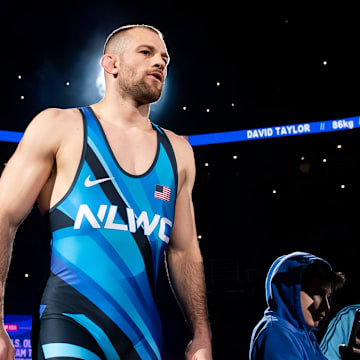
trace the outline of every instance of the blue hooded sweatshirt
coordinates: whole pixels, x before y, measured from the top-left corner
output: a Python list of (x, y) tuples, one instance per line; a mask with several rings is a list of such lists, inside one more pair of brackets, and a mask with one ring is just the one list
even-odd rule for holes
[(264, 316), (254, 329), (252, 334), (249, 353), (249, 360), (323, 360), (327, 358), (322, 353), (312, 329), (308, 328), (305, 322), (301, 306), (300, 294), (302, 273), (304, 268), (311, 264), (316, 260), (320, 260), (330, 266), (326, 261), (308, 253), (299, 252), (295, 252), (290, 254), (279, 257), (271, 266), (267, 276), (265, 285), (266, 299), (268, 307), (265, 311)]

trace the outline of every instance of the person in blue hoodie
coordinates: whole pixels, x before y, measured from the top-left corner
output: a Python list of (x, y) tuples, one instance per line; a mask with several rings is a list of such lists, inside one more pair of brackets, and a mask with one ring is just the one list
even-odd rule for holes
[(345, 281), (344, 274), (333, 271), (328, 262), (311, 254), (303, 252), (294, 252), (277, 258), (270, 268), (265, 282), (266, 301), (268, 306), (261, 321), (254, 328), (251, 339), (249, 354), (249, 360), (323, 360), (327, 359), (322, 353), (316, 338), (313, 332), (325, 318), (330, 308), (330, 299), (332, 291), (342, 287)]

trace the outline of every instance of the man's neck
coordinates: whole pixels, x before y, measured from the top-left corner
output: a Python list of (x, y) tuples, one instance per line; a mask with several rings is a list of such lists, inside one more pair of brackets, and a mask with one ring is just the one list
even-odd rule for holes
[(130, 101), (127, 101), (121, 98), (112, 99), (109, 97), (104, 97), (101, 101), (91, 106), (98, 118), (102, 121), (106, 121), (111, 122), (125, 128), (136, 127), (147, 129), (150, 127), (149, 115), (150, 109), (150, 104), (140, 105), (135, 104)]

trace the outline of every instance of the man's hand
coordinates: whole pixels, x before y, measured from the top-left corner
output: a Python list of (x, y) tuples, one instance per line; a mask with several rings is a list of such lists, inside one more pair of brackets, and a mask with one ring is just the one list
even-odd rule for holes
[(0, 360), (13, 360), (14, 358), (14, 347), (6, 331), (3, 326), (0, 325)]
[(356, 337), (356, 345), (353, 347), (349, 347), (343, 344), (339, 346), (339, 352), (341, 356), (342, 360), (360, 360), (360, 339)]
[(185, 358), (185, 360), (212, 360), (212, 356), (211, 343), (209, 342), (192, 340), (188, 345), (186, 349)]

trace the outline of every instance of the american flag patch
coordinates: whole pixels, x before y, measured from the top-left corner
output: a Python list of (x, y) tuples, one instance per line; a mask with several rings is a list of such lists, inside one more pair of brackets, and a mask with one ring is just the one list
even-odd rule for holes
[(171, 189), (169, 187), (161, 185), (156, 185), (154, 194), (154, 198), (170, 202)]

